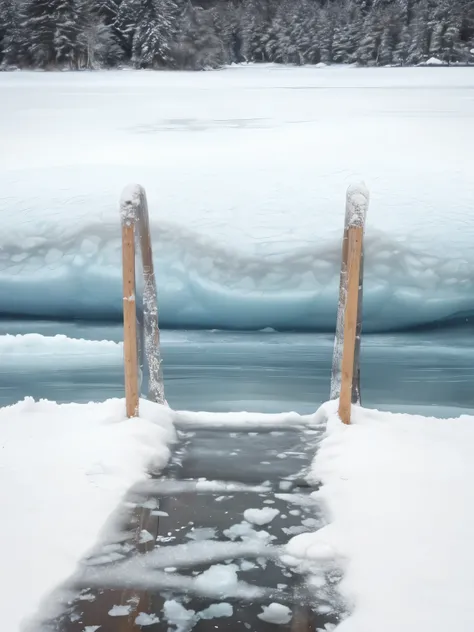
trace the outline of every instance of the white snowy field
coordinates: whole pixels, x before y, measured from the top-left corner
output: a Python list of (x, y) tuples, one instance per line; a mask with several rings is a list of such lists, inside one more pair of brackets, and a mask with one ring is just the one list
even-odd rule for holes
[(366, 243), (364, 322), (367, 331), (430, 322), (474, 310), (473, 254), (474, 154), (474, 101), (471, 68), (427, 68), (379, 69), (248, 66), (207, 73), (139, 72), (126, 71), (69, 73), (1, 73), (0, 78), (0, 208), (3, 228), (0, 238), (0, 301), (2, 313), (53, 316), (121, 316), (118, 199), (123, 186), (134, 180), (147, 188), (159, 275), (158, 284), (162, 323), (168, 326), (255, 329), (266, 327), (331, 329), (334, 325), (345, 192), (348, 185), (364, 179), (371, 192)]
[(472, 538), (474, 519), (472, 483), (473, 478), (474, 416), (462, 416), (456, 419), (443, 419), (386, 413), (353, 408), (353, 425), (344, 427), (335, 414), (337, 404), (333, 402), (320, 407), (315, 419), (327, 423), (327, 434), (313, 463), (311, 478), (322, 482), (322, 487), (312, 495), (324, 506), (329, 524), (316, 533), (297, 536), (287, 545), (287, 554), (316, 564), (337, 563), (344, 574), (339, 589), (346, 602), (349, 615), (337, 628), (338, 632), (444, 632), (451, 630), (470, 632), (474, 629), (474, 608), (472, 604), (474, 549)]

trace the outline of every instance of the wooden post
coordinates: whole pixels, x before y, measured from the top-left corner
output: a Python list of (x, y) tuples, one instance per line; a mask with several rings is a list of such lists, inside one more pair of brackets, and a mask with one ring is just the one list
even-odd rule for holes
[(354, 364), (358, 313), (360, 273), (363, 237), (363, 225), (349, 226), (348, 236), (347, 292), (344, 323), (344, 342), (341, 369), (341, 384), (339, 406), (339, 418), (346, 424), (350, 424), (351, 414), (352, 391), (354, 372)]
[(157, 295), (149, 221), (148, 206), (145, 191), (141, 186), (139, 190), (138, 223), (138, 238), (141, 254), (144, 286), (143, 293), (143, 317), (145, 352), (149, 375), (148, 399), (162, 404), (165, 402), (160, 350), (160, 333), (158, 321), (158, 314)]
[(157, 296), (146, 194), (142, 186), (132, 183), (123, 190), (120, 202), (120, 206), (123, 240), (124, 326), (124, 349), (127, 414), (131, 416), (138, 416), (138, 400), (141, 388), (138, 381), (139, 369), (136, 313), (135, 248), (140, 250), (143, 276), (143, 319), (139, 324), (140, 332), (140, 353), (144, 352), (140, 359), (148, 373), (148, 391), (146, 395), (149, 400), (163, 404), (165, 403), (163, 379), (161, 365)]
[(122, 251), (123, 273), (123, 308), (124, 330), (124, 369), (125, 381), (126, 413), (128, 417), (137, 417), (139, 413), (138, 370), (136, 323), (135, 273), (135, 264), (134, 225), (130, 222), (124, 222), (122, 226)]
[[(348, 236), (350, 227), (361, 226), (364, 231), (365, 220), (369, 199), (369, 193), (364, 184), (349, 186), (346, 196), (346, 208), (342, 249), (342, 256), (337, 317), (332, 366), (330, 397), (331, 400), (339, 398), (341, 393), (342, 365), (342, 360), (344, 344), (344, 329), (348, 288), (348, 265), (349, 247)], [(352, 403), (359, 404), (361, 399), (360, 390), (360, 368), (359, 364), (361, 331), (362, 327), (363, 272), (363, 247), (362, 245), (361, 262), (359, 269), (359, 281), (356, 341), (355, 345), (353, 375), (351, 397)]]
[(349, 213), (349, 206), (346, 202), (346, 209), (343, 235), (340, 280), (338, 302), (338, 307), (332, 365), (330, 396), (331, 400), (338, 398), (340, 394), (341, 374), (341, 364), (344, 335), (344, 318), (346, 302), (347, 286), (348, 243)]

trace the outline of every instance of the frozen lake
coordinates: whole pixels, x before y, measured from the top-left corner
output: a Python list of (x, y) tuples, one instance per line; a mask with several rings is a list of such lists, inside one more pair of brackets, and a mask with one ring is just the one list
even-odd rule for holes
[(169, 328), (314, 330), (328, 332), (334, 327), (345, 194), (348, 184), (365, 179), (371, 193), (366, 235), (364, 324), (366, 331), (391, 331), (474, 313), (473, 244), (474, 164), (474, 97), (472, 68), (412, 68), (378, 69), (251, 66), (206, 73), (145, 72), (1, 73), (0, 81), (0, 209), (4, 218), (0, 244), (0, 313), (5, 316), (121, 319), (121, 307), (118, 197), (129, 180), (144, 184), (148, 194), (157, 271), (161, 323)]
[[(335, 322), (345, 191), (349, 183), (365, 180), (371, 192), (365, 242), (364, 333), (384, 331), (385, 335), (364, 335), (362, 380), (364, 403), (370, 406), (422, 406), (471, 407), (473, 353), (469, 323), (474, 312), (474, 179), (474, 95), (471, 68), (420, 68), (378, 69), (251, 66), (206, 73), (164, 72), (0, 73), (0, 207), (3, 219), (0, 247), (0, 331), (119, 340), (122, 307), (118, 199), (124, 184), (137, 180), (147, 188), (153, 238), (163, 342), (167, 395), (172, 407), (215, 410), (312, 411), (328, 397), (332, 334)], [(122, 395), (121, 351), (117, 346), (53, 344), (46, 340), (4, 339), (0, 341), (1, 403), (10, 403), (27, 394), (67, 401), (82, 401)], [(447, 321), (456, 327), (414, 333), (414, 327)], [(268, 326), (288, 332), (280, 334), (258, 332)], [(77, 318), (91, 321), (88, 327), (70, 324)], [(185, 331), (181, 329), (225, 329), (229, 332)]]

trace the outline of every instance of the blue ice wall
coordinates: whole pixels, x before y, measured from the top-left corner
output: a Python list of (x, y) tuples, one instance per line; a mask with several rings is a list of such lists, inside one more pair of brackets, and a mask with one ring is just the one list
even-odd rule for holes
[[(191, 328), (253, 330), (259, 329), (331, 331), (335, 328), (340, 259), (340, 240), (327, 238), (320, 243), (291, 248), (289, 243), (280, 250), (273, 245), (260, 244), (258, 255), (242, 252), (226, 243), (220, 243), (169, 222), (153, 231), (153, 237), (161, 326), (171, 328)], [(95, 227), (71, 235), (61, 243), (41, 240), (11, 243), (1, 253), (0, 288), (0, 316), (17, 316), (62, 319), (121, 320), (122, 309), (120, 236), (116, 227)], [(474, 312), (474, 273), (469, 258), (472, 250), (434, 254), (390, 239), (384, 233), (372, 231), (367, 234), (365, 243), (364, 328), (366, 332), (388, 331), (430, 324)]]

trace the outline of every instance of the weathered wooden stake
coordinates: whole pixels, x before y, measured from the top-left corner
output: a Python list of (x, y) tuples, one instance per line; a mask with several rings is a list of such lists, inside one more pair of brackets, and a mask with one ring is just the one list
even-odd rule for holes
[(122, 251), (123, 273), (123, 308), (124, 330), (124, 369), (125, 379), (126, 413), (128, 417), (136, 417), (139, 413), (138, 370), (136, 323), (135, 271), (135, 258), (134, 229), (133, 223), (123, 223), (122, 228)]
[[(349, 245), (348, 240), (349, 227), (354, 226), (360, 226), (364, 229), (366, 216), (369, 200), (369, 193), (364, 184), (349, 186), (346, 197), (346, 207), (342, 248), (342, 256), (336, 328), (332, 366), (330, 399), (339, 399), (341, 391), (341, 381), (342, 359), (344, 343), (344, 329), (347, 295)], [(360, 347), (362, 324), (363, 278), (363, 269), (364, 251), (362, 245), (361, 262), (359, 269), (359, 278), (357, 324), (353, 374), (352, 393), (351, 398), (353, 404), (360, 404), (361, 399), (360, 386)]]
[(344, 323), (344, 342), (341, 367), (341, 384), (339, 406), (339, 418), (346, 424), (350, 424), (351, 414), (352, 392), (354, 369), (354, 363), (358, 313), (360, 273), (363, 238), (363, 225), (358, 226), (350, 226), (348, 230), (348, 253), (347, 276), (347, 292)]
[[(133, 183), (124, 189), (120, 202), (123, 243), (124, 325), (124, 348), (127, 416), (138, 416), (138, 401), (141, 388), (139, 384), (139, 362), (138, 353), (140, 349), (140, 366), (145, 365), (149, 375), (147, 399), (161, 404), (165, 403), (163, 379), (161, 365), (157, 296), (146, 194), (142, 186)], [(143, 317), (140, 323), (140, 346), (137, 341), (135, 263), (135, 249), (140, 251), (143, 276)]]

